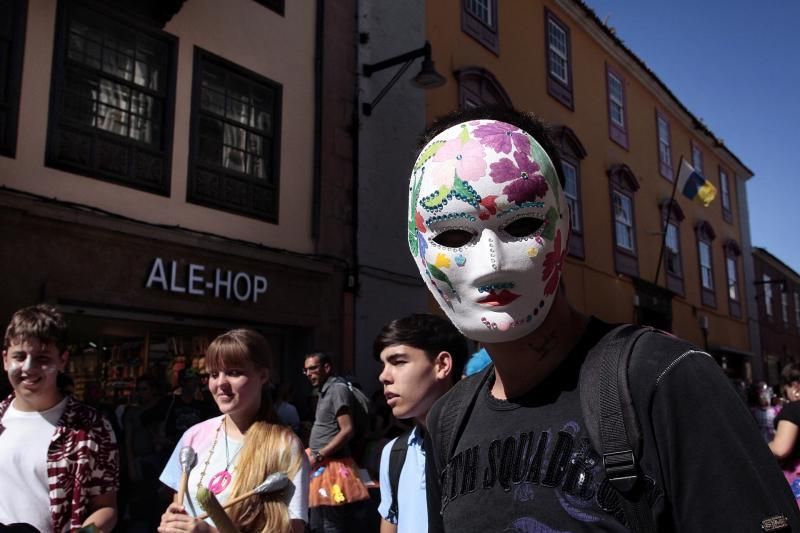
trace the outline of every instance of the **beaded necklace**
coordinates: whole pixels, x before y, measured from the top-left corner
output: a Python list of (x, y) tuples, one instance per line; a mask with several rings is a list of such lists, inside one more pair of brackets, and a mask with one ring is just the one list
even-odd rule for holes
[(220, 429), (223, 429), (225, 436), (225, 444), (226, 466), (223, 470), (213, 475), (209, 481), (208, 489), (215, 495), (221, 493), (230, 483), (232, 476), (228, 469), (238, 455), (242, 448), (239, 448), (232, 458), (229, 458), (228, 441), (226, 421), (226, 417), (223, 416), (222, 421), (216, 430), (214, 440), (210, 448), (199, 478), (197, 486), (198, 490), (202, 487), (202, 482), (205, 476), (207, 468), (213, 456), (214, 451), (219, 435)]

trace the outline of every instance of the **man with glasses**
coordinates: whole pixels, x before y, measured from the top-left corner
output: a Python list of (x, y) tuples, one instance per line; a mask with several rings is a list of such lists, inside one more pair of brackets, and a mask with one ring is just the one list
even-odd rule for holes
[(350, 441), (355, 435), (354, 415), (359, 406), (350, 385), (346, 380), (334, 375), (330, 356), (321, 352), (306, 354), (303, 370), (311, 385), (319, 391), (314, 423), (311, 430), (307, 454), (311, 465), (312, 477), (310, 483), (309, 506), (311, 510), (311, 526), (314, 531), (331, 532), (359, 531), (357, 515), (362, 511), (356, 503), (370, 499), (368, 492), (359, 476), (357, 465), (351, 456)]

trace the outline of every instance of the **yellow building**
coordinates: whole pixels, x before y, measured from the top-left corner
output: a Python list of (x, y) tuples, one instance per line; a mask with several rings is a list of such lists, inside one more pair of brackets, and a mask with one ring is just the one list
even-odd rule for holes
[[(427, 34), (437, 66), (450, 80), (443, 88), (427, 93), (427, 121), (456, 108), (494, 102), (533, 112), (554, 126), (556, 140), (561, 149), (567, 196), (573, 208), (569, 258), (563, 275), (570, 299), (578, 309), (610, 321), (652, 324), (709, 349), (732, 376), (744, 377), (761, 368), (749, 362), (753, 349), (748, 331), (748, 286), (744, 282), (750, 246), (745, 183), (753, 174), (716, 136), (681, 103), (668, 87), (579, 0), (551, 0), (526, 2), (487, 0), (440, 0), (426, 3)], [(707, 208), (678, 194), (670, 201), (681, 159), (691, 162), (717, 188), (717, 199)], [(663, 259), (659, 260), (664, 229), (667, 243)]]

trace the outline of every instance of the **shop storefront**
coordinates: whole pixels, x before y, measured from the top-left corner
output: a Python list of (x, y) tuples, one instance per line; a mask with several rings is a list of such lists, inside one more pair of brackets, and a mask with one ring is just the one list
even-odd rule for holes
[(179, 369), (191, 366), (203, 373), (205, 347), (217, 334), (235, 327), (252, 327), (267, 336), (275, 355), (273, 381), (293, 383), (299, 392), (307, 387), (301, 373), (303, 354), (314, 347), (340, 353), (348, 334), (343, 314), (349, 295), (344, 290), (347, 275), (341, 263), (280, 251), (172, 228), (158, 227), (26, 198), (16, 198), (14, 205), (1, 205), (0, 274), (3, 291), (0, 314), (6, 322), (15, 309), (40, 302), (55, 303), (68, 315), (70, 330), (70, 376), (77, 396), (101, 395), (107, 401), (122, 402), (131, 394), (137, 377), (146, 373), (163, 377), (165, 382), (173, 386)]

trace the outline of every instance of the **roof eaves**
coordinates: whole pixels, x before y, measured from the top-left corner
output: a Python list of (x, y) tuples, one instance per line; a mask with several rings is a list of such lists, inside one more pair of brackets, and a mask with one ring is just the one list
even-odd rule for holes
[(725, 151), (750, 174), (745, 179), (753, 176), (753, 171), (746, 165), (741, 160), (738, 156), (725, 146), (724, 142), (720, 139), (698, 118), (681, 102), (669, 88), (637, 55), (630, 50), (611, 28), (609, 28), (583, 0), (571, 0), (583, 10), (589, 19), (596, 23), (600, 29), (658, 84), (667, 94), (693, 121), (693, 126), (713, 139), (715, 146), (720, 148)]

